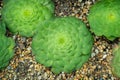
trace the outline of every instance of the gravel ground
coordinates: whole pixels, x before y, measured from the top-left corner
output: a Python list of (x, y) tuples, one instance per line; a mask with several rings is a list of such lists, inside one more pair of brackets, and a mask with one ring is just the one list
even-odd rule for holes
[[(30, 53), (32, 53), (31, 48), (31, 44), (32, 38), (29, 38), (23, 37), (19, 35), (12, 35), (8, 30), (6, 34), (8, 37), (12, 37), (15, 41), (16, 43), (15, 50), (15, 54), (13, 58), (10, 62), (10, 63), (4, 70), (0, 71), (0, 80), (120, 80), (120, 79), (114, 76), (111, 71), (110, 63), (112, 59), (112, 48), (119, 44), (117, 43), (120, 42), (120, 39), (116, 39), (115, 41), (111, 42), (106, 39), (103, 37), (98, 37), (93, 34), (94, 38), (94, 45), (92, 51), (91, 57), (88, 62), (84, 64), (82, 68), (69, 74), (61, 73), (57, 75), (53, 74), (50, 70), (50, 68), (47, 68), (40, 64), (36, 62), (34, 56)], [(55, 9), (55, 15), (63, 17), (64, 16), (74, 16), (80, 19), (85, 22), (87, 26), (89, 29), (89, 24), (86, 17), (87, 17), (89, 10), (90, 6), (94, 4), (95, 4), (96, 0), (82, 0), (84, 1), (78, 0), (54, 0), (56, 8)]]

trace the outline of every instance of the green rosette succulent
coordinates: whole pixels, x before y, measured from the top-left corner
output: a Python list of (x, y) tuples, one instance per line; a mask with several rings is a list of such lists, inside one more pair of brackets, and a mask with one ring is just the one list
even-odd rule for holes
[(11, 38), (7, 38), (7, 37), (3, 35), (1, 36), (0, 37), (0, 70), (7, 66), (8, 65), (10, 60), (13, 56), (14, 54), (14, 50), (13, 49), (15, 44), (13, 40)]
[(45, 1), (43, 0), (9, 0), (11, 1), (6, 2), (3, 7), (2, 12), (2, 17), (4, 21), (6, 24), (6, 25), (10, 31), (14, 33), (18, 33), (23, 36), (29, 37), (33, 36), (36, 31), (36, 26), (37, 28), (38, 23), (41, 23), (51, 18), (52, 16), (53, 18), (54, 9), (54, 5), (51, 0), (51, 4), (50, 2), (50, 0), (47, 1), (50, 3), (50, 4), (47, 4), (47, 2), (46, 2), (46, 6), (44, 2), (44, 6), (41, 2), (40, 4), (40, 1)]
[(90, 56), (91, 51), (93, 43), (93, 38), (89, 31), (88, 30), (83, 22), (73, 17), (66, 17), (62, 18), (55, 18), (55, 19), (44, 23), (39, 29), (41, 31), (38, 31), (36, 35), (33, 37), (32, 48), (33, 54), (35, 55), (36, 61), (42, 64), (47, 67), (51, 67), (51, 69), (53, 72), (59, 74), (57, 73), (63, 72), (68, 73), (78, 69), (82, 67), (83, 64), (87, 61)]
[(108, 39), (112, 41), (113, 40), (118, 37), (120, 37), (120, 17), (119, 19), (120, 15), (120, 5), (119, 7), (120, 3), (120, 0), (102, 0), (100, 1), (99, 1), (90, 8), (90, 12), (89, 13), (88, 18), (90, 25), (91, 31), (92, 31), (96, 34), (94, 35), (100, 36), (104, 36)]
[(118, 47), (117, 45), (113, 50), (113, 58), (111, 64), (113, 74), (120, 78), (120, 43)]

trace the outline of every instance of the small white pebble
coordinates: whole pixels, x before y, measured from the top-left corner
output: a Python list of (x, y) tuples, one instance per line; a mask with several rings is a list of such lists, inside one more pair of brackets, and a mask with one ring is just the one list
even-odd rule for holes
[(16, 35), (14, 35), (13, 37), (14, 41), (16, 39)]
[(91, 57), (94, 57), (95, 55), (95, 53), (93, 53), (92, 52)]
[(31, 47), (28, 47), (27, 50), (31, 50)]
[(30, 65), (30, 68), (34, 67), (32, 66), (34, 65)]
[(98, 54), (99, 53), (98, 49), (95, 49), (95, 53)]
[(84, 75), (85, 73), (83, 70), (82, 74)]
[(101, 59), (105, 59), (107, 56), (108, 55), (103, 55), (103, 58)]
[(38, 80), (41, 80), (42, 79), (41, 76), (38, 76)]
[(88, 1), (87, 4), (90, 5), (91, 3), (92, 2)]
[(83, 0), (78, 0), (78, 2), (81, 2)]

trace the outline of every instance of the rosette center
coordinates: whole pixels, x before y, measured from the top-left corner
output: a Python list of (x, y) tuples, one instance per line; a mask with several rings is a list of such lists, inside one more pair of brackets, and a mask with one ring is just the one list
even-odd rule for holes
[(68, 34), (63, 32), (64, 33), (59, 33), (55, 35), (55, 44), (58, 48), (62, 49), (60, 48), (65, 48), (65, 46), (67, 46), (69, 42), (70, 38)]
[(58, 43), (60, 44), (64, 44), (65, 41), (64, 38), (60, 37), (62, 38), (59, 38)]
[(111, 21), (115, 20), (115, 17), (114, 12), (113, 14), (109, 14), (108, 17), (109, 20)]
[(33, 10), (30, 8), (26, 8), (24, 9), (23, 9), (21, 13), (24, 20), (25, 18), (26, 20), (31, 18), (33, 13)]

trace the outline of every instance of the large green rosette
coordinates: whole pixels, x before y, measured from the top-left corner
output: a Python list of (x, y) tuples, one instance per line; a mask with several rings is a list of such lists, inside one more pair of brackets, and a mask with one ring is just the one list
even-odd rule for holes
[[(18, 33), (23, 36), (29, 37), (33, 36), (36, 31), (36, 26), (37, 28), (38, 23), (42, 23), (47, 20), (51, 18), (52, 16), (53, 18), (54, 9), (54, 5), (52, 1), (50, 3), (50, 0), (48, 0), (48, 2), (43, 1), (45, 0), (41, 0), (43, 2), (40, 2), (40, 0), (10, 0), (8, 2), (5, 0), (2, 11), (2, 17), (7, 26), (11, 32), (16, 33)], [(41, 3), (46, 2), (43, 4)], [(49, 3), (51, 4), (48, 4)]]
[(86, 27), (84, 23), (77, 19), (73, 17), (66, 17), (64, 18), (55, 18), (55, 19), (48, 22), (45, 22), (42, 27), (40, 27), (38, 32), (37, 33), (33, 38), (32, 47), (33, 54), (35, 55), (36, 61), (46, 66), (47, 67), (51, 67), (53, 72), (56, 73), (64, 72), (67, 73), (71, 72), (78, 69), (82, 67), (83, 64), (87, 61), (90, 56), (91, 51), (93, 43), (93, 38), (92, 36)]
[(2, 69), (8, 65), (10, 60), (14, 55), (14, 50), (13, 49), (15, 45), (14, 41), (10, 38), (8, 38), (5, 36), (0, 34), (0, 69)]
[(120, 37), (120, 0), (102, 0), (100, 1), (99, 1), (90, 8), (90, 10), (88, 18), (90, 25), (91, 30), (96, 34), (94, 35), (100, 36), (104, 36), (108, 39), (112, 41), (113, 40), (118, 37)]

